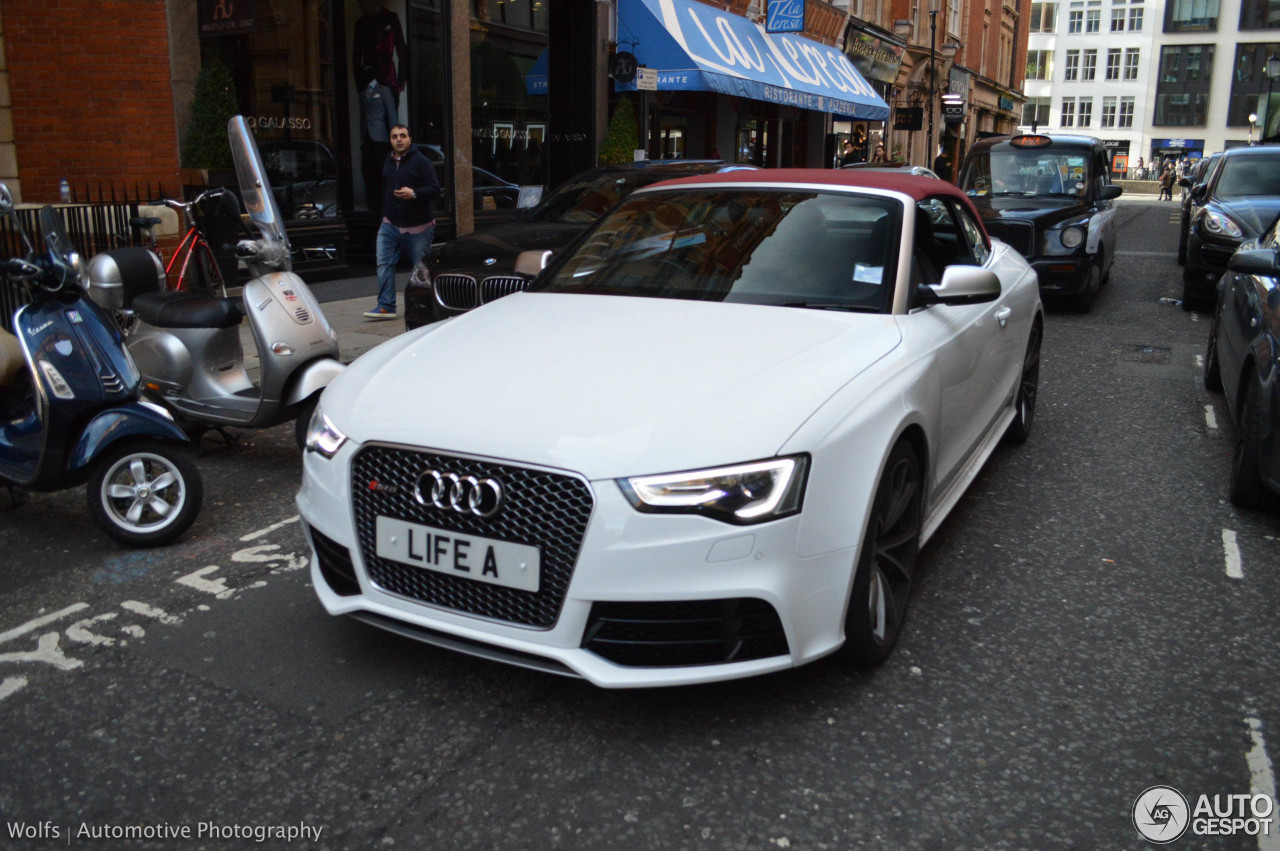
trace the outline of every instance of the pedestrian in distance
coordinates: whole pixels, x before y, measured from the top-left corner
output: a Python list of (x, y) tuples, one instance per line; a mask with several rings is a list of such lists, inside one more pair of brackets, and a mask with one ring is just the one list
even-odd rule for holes
[(1160, 194), (1158, 200), (1172, 200), (1172, 189), (1175, 179), (1175, 171), (1172, 163), (1166, 163), (1164, 170), (1159, 179), (1158, 183), (1160, 190)]
[(376, 247), (377, 276), (379, 287), (377, 306), (363, 314), (366, 318), (379, 320), (396, 318), (396, 266), (402, 256), (408, 256), (412, 266), (417, 267), (430, 246), (435, 226), (431, 201), (440, 195), (440, 184), (430, 161), (413, 144), (409, 129), (403, 124), (396, 124), (390, 131), (391, 151), (384, 161), (382, 173), (382, 202), (383, 218), (377, 234)]
[(842, 157), (840, 157), (839, 164), (841, 167), (855, 163), (857, 161), (856, 154), (852, 141), (846, 140), (843, 145)]
[(877, 163), (884, 163), (889, 161), (886, 152), (885, 147), (883, 143), (878, 143), (874, 146), (872, 162)]

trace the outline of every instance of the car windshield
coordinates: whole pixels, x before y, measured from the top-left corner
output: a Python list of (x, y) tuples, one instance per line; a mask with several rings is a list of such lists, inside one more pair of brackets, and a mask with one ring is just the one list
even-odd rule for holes
[(971, 196), (1003, 195), (1032, 196), (1062, 195), (1079, 197), (1084, 195), (1090, 178), (1089, 157), (1085, 151), (1056, 151), (1048, 149), (1024, 150), (994, 149), (975, 154), (966, 169), (962, 188)]
[(530, 220), (566, 224), (590, 224), (598, 219), (638, 186), (655, 181), (653, 175), (639, 170), (621, 173), (597, 174), (585, 174), (571, 179), (562, 185), (530, 213)]
[(878, 312), (887, 312), (892, 302), (893, 261), (896, 256), (900, 203), (884, 198), (806, 191), (746, 188), (738, 189), (677, 189), (631, 196), (599, 224), (591, 234), (538, 284), (543, 291), (623, 295)]
[(1280, 195), (1280, 149), (1262, 154), (1253, 154), (1248, 156), (1224, 157), (1215, 193), (1219, 197), (1230, 197)]

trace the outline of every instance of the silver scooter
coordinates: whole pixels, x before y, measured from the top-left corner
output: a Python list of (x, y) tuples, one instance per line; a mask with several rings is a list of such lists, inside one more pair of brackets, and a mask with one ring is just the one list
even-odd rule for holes
[[(145, 393), (171, 410), (176, 418), (198, 428), (265, 428), (294, 419), (297, 443), (302, 448), (311, 415), (321, 391), (345, 368), (339, 360), (338, 336), (304, 281), (291, 271), (290, 248), (257, 146), (243, 116), (233, 116), (228, 125), (229, 140), (246, 213), (261, 236), (236, 243), (236, 253), (248, 266), (253, 277), (243, 287), (240, 299), (185, 292), (151, 291), (133, 296), (130, 305), (103, 305), (130, 308), (138, 321), (128, 340), (128, 347), (142, 375)], [(90, 263), (91, 289), (96, 281), (100, 291), (130, 289), (128, 281), (121, 286), (121, 265), (101, 254)], [(258, 352), (261, 378), (255, 384), (246, 368), (239, 326), (246, 316)]]

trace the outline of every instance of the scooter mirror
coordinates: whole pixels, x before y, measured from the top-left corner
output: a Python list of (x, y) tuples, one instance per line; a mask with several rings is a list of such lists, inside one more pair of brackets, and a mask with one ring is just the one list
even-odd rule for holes
[(14, 204), (12, 195), (6, 184), (0, 183), (0, 215), (6, 215), (12, 212), (14, 208)]

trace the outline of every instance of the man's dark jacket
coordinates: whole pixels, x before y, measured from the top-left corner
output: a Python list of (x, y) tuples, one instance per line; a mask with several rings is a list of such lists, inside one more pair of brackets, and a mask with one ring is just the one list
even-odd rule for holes
[[(411, 146), (398, 162), (391, 153), (384, 162), (382, 174), (383, 190), (383, 215), (396, 227), (414, 227), (428, 223), (433, 220), (432, 199), (440, 195), (440, 185), (433, 167), (427, 157), (418, 150), (416, 146)], [(406, 187), (415, 190), (416, 198), (406, 200), (395, 197), (394, 190)]]

